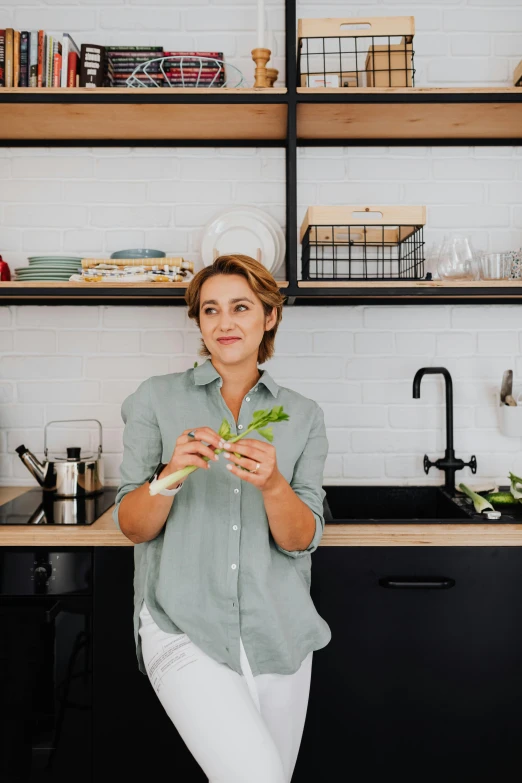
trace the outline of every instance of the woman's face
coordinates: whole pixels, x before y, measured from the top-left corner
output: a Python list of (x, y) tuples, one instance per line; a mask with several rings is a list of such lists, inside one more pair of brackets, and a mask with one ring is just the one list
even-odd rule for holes
[[(252, 290), (242, 275), (214, 275), (203, 283), (200, 296), (200, 328), (204, 342), (210, 353), (224, 363), (237, 363), (254, 354), (257, 358), (258, 350), (265, 331), (273, 326), (276, 320), (276, 308), (266, 321), (261, 301)], [(224, 337), (237, 337), (238, 339), (227, 344), (218, 340)]]

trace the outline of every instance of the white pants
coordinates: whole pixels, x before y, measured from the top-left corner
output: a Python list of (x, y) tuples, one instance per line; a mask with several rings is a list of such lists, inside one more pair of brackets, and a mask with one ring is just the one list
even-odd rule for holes
[(253, 676), (243, 645), (240, 640), (240, 659), (242, 675), (207, 655), (184, 634), (166, 634), (154, 622), (144, 601), (140, 614), (139, 630), (144, 661), (149, 679), (163, 707), (190, 751), (212, 783), (290, 783), (301, 741), (308, 703), (313, 652), (309, 653), (296, 673), (290, 675), (268, 674)]

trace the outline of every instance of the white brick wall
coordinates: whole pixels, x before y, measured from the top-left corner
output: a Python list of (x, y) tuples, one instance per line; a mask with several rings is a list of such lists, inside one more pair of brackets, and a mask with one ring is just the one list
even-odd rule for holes
[[(444, 448), (443, 383), (439, 378), (424, 378), (421, 400), (412, 400), (412, 377), (420, 366), (446, 365), (453, 374), (455, 390), (455, 444), (459, 457), (477, 455), (480, 477), (505, 480), (507, 469), (521, 470), (521, 439), (505, 437), (498, 431), (496, 397), (502, 371), (511, 366), (522, 392), (522, 308), (513, 306), (286, 307), (276, 344), (276, 357), (266, 365), (277, 381), (317, 400), (324, 410), (330, 446), (324, 483), (442, 483), (439, 472), (423, 473), (422, 455), (439, 456)], [(105, 255), (123, 247), (147, 245), (182, 254), (200, 266), (200, 242), (203, 225), (226, 206), (249, 204), (266, 209), (284, 226), (284, 155), (280, 149), (176, 148), (43, 148), (0, 148), (0, 252), (13, 268), (26, 263), (26, 255), (53, 251)], [(182, 307), (27, 307), (0, 308), (0, 484), (26, 484), (31, 479), (13, 450), (23, 442), (41, 456), (44, 423), (56, 418), (95, 416), (103, 422), (107, 477), (117, 485), (121, 450), (120, 402), (151, 374), (183, 371), (197, 359), (198, 333)], [(312, 203), (423, 204), (427, 206), (426, 244), (458, 229), (470, 233), (480, 249), (509, 249), (522, 245), (522, 147), (376, 147), (308, 148), (299, 151), (298, 222)], [(162, 44), (167, 48), (223, 48), (227, 60), (240, 68), (251, 85), (254, 77), (250, 51), (256, 43), (254, 0), (111, 0), (83, 3), (54, 0), (0, 2), (0, 27), (69, 29), (78, 42)], [(391, 0), (347, 6), (345, 2), (315, 2), (299, 2), (298, 16), (415, 15), (417, 85), (510, 85), (513, 68), (522, 56), (522, 11), (515, 0), (421, 0), (408, 4)], [(265, 0), (273, 61), (284, 80), (284, 7), (281, 0)], [(83, 447), (94, 446), (95, 431), (78, 424), (73, 439)], [(50, 441), (53, 448), (65, 447), (65, 432), (59, 428)]]
[[(503, 436), (498, 429), (496, 396), (503, 369), (513, 367), (517, 381), (515, 391), (522, 391), (522, 320), (518, 306), (444, 306), (430, 307), (366, 307), (286, 308), (276, 342), (276, 355), (266, 366), (277, 381), (318, 401), (324, 411), (330, 447), (324, 483), (441, 483), (441, 475), (433, 469), (428, 478), (423, 474), (422, 457), (427, 452), (433, 459), (444, 451), (444, 386), (441, 379), (427, 376), (422, 383), (420, 400), (412, 400), (412, 379), (419, 366), (446, 366), (453, 373), (455, 400), (455, 444), (458, 455), (467, 460), (472, 452), (478, 456), (478, 477), (505, 480), (507, 469), (520, 469), (522, 439)], [(102, 421), (108, 481), (116, 485), (121, 454), (121, 402), (146, 376), (185, 370), (197, 360), (198, 330), (186, 317), (185, 308), (151, 307), (26, 307), (0, 308), (0, 465), (0, 485), (25, 484), (30, 479), (13, 450), (23, 442), (41, 456), (43, 445), (43, 424), (54, 419), (95, 417)], [(78, 423), (73, 440), (84, 447), (94, 446), (95, 431)], [(67, 438), (60, 428), (50, 441), (53, 448), (64, 448)]]

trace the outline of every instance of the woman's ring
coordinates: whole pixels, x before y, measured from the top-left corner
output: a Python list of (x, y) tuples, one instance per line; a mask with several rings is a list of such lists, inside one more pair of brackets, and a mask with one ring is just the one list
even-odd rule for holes
[(257, 473), (258, 468), (259, 470), (260, 464), (261, 463), (257, 463), (256, 466), (256, 468), (251, 472), (253, 473)]
[(195, 438), (195, 431), (192, 431), (188, 433), (188, 436), (192, 438)]

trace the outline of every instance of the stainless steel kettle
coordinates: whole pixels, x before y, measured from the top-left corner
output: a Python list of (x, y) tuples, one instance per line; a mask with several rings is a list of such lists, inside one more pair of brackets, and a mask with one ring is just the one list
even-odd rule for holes
[[(16, 450), (21, 460), (45, 491), (53, 493), (57, 497), (76, 497), (92, 495), (102, 490), (104, 485), (104, 475), (102, 457), (102, 425), (97, 419), (80, 419), (76, 420), (53, 420), (44, 426), (44, 462), (42, 463), (23, 445), (19, 446)], [(51, 460), (48, 459), (47, 434), (48, 427), (55, 423), (84, 422), (97, 422), (99, 430), (99, 441), (97, 457), (81, 459), (81, 447), (67, 447), (67, 457), (56, 457)]]

